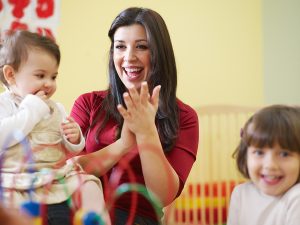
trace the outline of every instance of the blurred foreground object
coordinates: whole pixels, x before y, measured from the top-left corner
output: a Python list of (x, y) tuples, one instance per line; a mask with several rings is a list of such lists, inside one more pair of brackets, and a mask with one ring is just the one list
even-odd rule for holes
[(33, 221), (27, 216), (19, 211), (15, 209), (7, 208), (3, 208), (1, 205), (0, 207), (0, 218), (1, 224), (10, 225), (34, 225)]

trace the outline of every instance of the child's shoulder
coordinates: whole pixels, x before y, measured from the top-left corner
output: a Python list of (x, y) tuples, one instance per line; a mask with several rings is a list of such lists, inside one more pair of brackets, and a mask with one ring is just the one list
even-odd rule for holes
[(7, 104), (12, 103), (12, 98), (10, 92), (6, 91), (2, 92), (0, 94), (0, 103), (5, 104), (3, 105)]
[(291, 188), (282, 196), (281, 201), (282, 205), (283, 205), (287, 212), (284, 214), (288, 215), (287, 218), (287, 223), (284, 224), (299, 224), (300, 214), (300, 184), (298, 183)]
[(245, 181), (245, 182), (239, 184), (234, 187), (234, 190), (251, 190), (255, 188), (255, 184), (254, 186), (253, 182), (249, 181)]
[(8, 91), (4, 91), (0, 93), (0, 97), (1, 99), (5, 99), (9, 98), (10, 94)]
[(289, 200), (299, 199), (300, 202), (300, 183), (298, 183), (296, 184), (288, 190), (285, 194), (285, 198), (287, 198)]
[(232, 195), (240, 196), (255, 196), (259, 194), (259, 192), (255, 185), (250, 181), (246, 181), (244, 182), (239, 184), (235, 186), (233, 190)]

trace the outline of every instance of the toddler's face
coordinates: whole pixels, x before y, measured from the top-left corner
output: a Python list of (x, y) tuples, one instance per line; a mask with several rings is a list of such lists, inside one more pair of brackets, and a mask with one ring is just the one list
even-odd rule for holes
[(267, 147), (261, 148), (257, 148), (253, 146), (250, 146), (247, 151), (247, 162), (248, 170), (250, 178), (255, 185), (264, 193), (268, 195), (277, 196), (283, 194), (297, 182), (299, 177), (300, 163), (300, 154), (298, 153), (283, 149), (278, 145), (276, 145), (272, 148)]
[(10, 88), (13, 92), (19, 96), (24, 97), (28, 94), (35, 94), (40, 91), (43, 91), (48, 99), (55, 93), (56, 89), (56, 80), (58, 68), (57, 62), (55, 57), (45, 51), (37, 49), (31, 49), (28, 53), (28, 57), (26, 62), (22, 62), (20, 66), (18, 71), (15, 71), (13, 82), (10, 84)]

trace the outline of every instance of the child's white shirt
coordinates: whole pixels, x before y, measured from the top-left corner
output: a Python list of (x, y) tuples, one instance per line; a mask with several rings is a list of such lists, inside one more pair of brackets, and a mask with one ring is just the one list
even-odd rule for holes
[(280, 196), (271, 196), (263, 194), (252, 182), (246, 182), (235, 187), (232, 193), (230, 201), (229, 213), (228, 218), (227, 225), (300, 225), (300, 185), (299, 183), (295, 185), (291, 188), (284, 194)]

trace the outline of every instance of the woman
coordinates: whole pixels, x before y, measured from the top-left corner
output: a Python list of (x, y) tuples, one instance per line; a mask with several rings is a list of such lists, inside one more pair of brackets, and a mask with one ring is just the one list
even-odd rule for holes
[[(102, 178), (104, 185), (104, 191), (108, 204), (111, 204), (112, 224), (158, 224), (162, 215), (162, 207), (166, 206), (179, 196), (196, 157), (199, 132), (197, 115), (193, 109), (176, 98), (177, 75), (175, 59), (169, 34), (165, 22), (159, 14), (151, 9), (141, 8), (128, 8), (121, 12), (114, 20), (108, 33), (111, 42), (109, 64), (109, 88), (104, 91), (96, 91), (81, 95), (74, 104), (71, 114), (79, 125), (86, 137), (86, 155), (79, 158), (79, 162), (86, 171)], [(129, 193), (132, 186), (126, 186), (127, 183), (141, 184), (135, 187), (143, 187), (155, 196), (157, 200), (153, 206), (150, 202), (154, 199), (142, 194), (142, 189), (136, 191), (141, 194)], [(129, 190), (119, 189), (121, 184)]]

